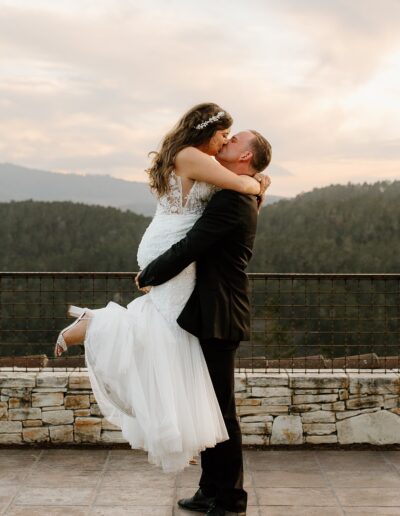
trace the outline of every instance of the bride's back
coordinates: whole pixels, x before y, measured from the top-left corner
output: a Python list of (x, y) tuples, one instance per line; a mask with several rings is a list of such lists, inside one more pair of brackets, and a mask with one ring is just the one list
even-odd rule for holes
[[(214, 186), (204, 182), (192, 181), (192, 186), (188, 180), (179, 176), (173, 171), (169, 177), (169, 191), (158, 199), (156, 215), (165, 214), (174, 214), (178, 215), (187, 214), (197, 214), (201, 215), (207, 203), (213, 194), (218, 189)], [(183, 185), (183, 181), (187, 181), (187, 185)]]
[(191, 228), (204, 211), (206, 205), (217, 189), (216, 187), (207, 183), (195, 181), (184, 198), (182, 184), (182, 178), (173, 171), (169, 177), (169, 191), (158, 198), (158, 202), (155, 215), (145, 232), (139, 245), (137, 257), (138, 263), (141, 269), (142, 269), (172, 245), (182, 239)]

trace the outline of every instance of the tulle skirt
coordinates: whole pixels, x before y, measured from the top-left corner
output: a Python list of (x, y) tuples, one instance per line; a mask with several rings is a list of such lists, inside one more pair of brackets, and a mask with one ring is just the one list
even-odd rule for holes
[(105, 308), (92, 310), (85, 339), (85, 360), (95, 398), (103, 415), (107, 420), (121, 428), (123, 437), (128, 441), (131, 447), (148, 451), (148, 461), (161, 467), (167, 472), (178, 471), (187, 466), (190, 459), (206, 448), (228, 439), (228, 435), (198, 339), (179, 327), (177, 323), (166, 319), (160, 312), (149, 293), (136, 299), (125, 308), (111, 301)]

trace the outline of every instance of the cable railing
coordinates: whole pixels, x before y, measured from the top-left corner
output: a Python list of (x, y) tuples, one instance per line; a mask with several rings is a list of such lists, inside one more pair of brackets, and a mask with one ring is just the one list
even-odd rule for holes
[[(251, 340), (241, 343), (237, 356), (236, 367), (247, 371), (262, 370), (270, 371), (310, 369), (316, 372), (332, 369), (389, 371), (400, 368), (400, 274), (330, 274), (250, 273), (251, 316)], [(134, 283), (135, 272), (0, 272), (0, 365), (10, 362), (10, 357), (21, 360), (25, 357), (46, 356), (46, 365), (71, 364), (84, 366), (83, 346), (73, 346), (68, 352), (68, 356), (53, 359), (54, 342), (59, 331), (72, 321), (66, 315), (67, 306), (71, 304), (99, 309), (111, 300), (124, 306), (140, 295)]]

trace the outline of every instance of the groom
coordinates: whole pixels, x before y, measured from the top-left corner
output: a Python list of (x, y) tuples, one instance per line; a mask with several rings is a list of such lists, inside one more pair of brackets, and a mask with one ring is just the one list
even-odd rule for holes
[[(247, 494), (243, 487), (243, 468), (241, 432), (235, 409), (234, 386), (234, 365), (235, 353), (241, 340), (249, 340), (250, 308), (248, 293), (248, 281), (245, 269), (251, 257), (257, 224), (258, 206), (256, 196), (245, 195), (231, 190), (220, 190), (211, 198), (202, 215), (185, 237), (153, 261), (136, 277), (138, 288), (160, 285), (175, 276), (191, 263), (196, 260), (197, 277), (195, 289), (177, 320), (182, 328), (199, 338), (214, 388), (230, 438), (201, 453), (202, 473), (198, 490), (192, 498), (179, 500), (178, 504), (184, 509), (203, 512), (210, 516), (221, 516), (231, 514), (245, 514), (247, 503)], [(215, 157), (221, 164), (236, 174), (256, 176), (260, 182), (260, 192), (262, 195), (270, 183), (269, 177), (258, 174), (267, 167), (271, 159), (271, 147), (267, 140), (256, 131), (245, 131), (235, 134)]]

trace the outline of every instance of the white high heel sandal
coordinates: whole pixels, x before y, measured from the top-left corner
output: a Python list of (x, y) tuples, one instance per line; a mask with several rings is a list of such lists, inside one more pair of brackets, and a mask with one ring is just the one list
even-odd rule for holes
[(58, 347), (62, 349), (62, 351), (67, 351), (67, 345), (63, 336), (66, 331), (76, 325), (79, 321), (83, 319), (85, 314), (91, 311), (87, 308), (82, 308), (70, 305), (68, 309), (68, 315), (77, 318), (73, 323), (66, 327), (59, 333), (54, 350), (54, 356), (57, 357), (63, 353), (57, 354), (57, 349)]

